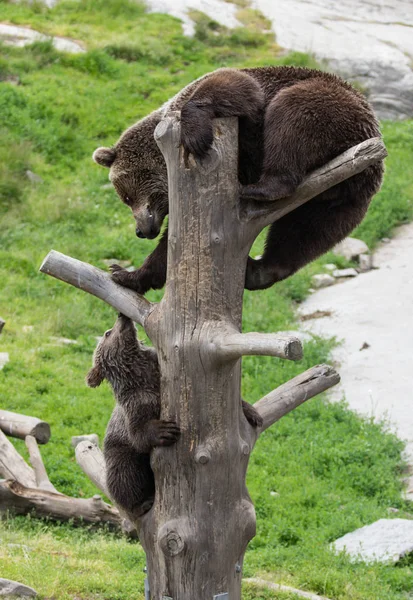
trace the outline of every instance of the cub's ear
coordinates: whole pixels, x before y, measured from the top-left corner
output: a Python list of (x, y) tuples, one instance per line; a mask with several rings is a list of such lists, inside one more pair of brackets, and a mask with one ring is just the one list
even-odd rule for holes
[(102, 382), (104, 379), (104, 377), (99, 367), (95, 366), (94, 365), (87, 375), (86, 380), (87, 385), (92, 388), (98, 387)]
[(114, 148), (100, 147), (95, 150), (92, 156), (93, 160), (98, 164), (105, 167), (111, 167), (116, 157), (116, 152)]

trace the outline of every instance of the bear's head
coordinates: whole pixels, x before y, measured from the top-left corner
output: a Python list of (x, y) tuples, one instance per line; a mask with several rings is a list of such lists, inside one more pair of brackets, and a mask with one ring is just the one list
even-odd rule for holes
[(133, 373), (135, 365), (143, 355), (143, 348), (137, 337), (136, 329), (131, 319), (121, 314), (120, 314), (112, 329), (108, 330), (99, 341), (94, 353), (93, 362), (93, 366), (86, 378), (86, 382), (89, 387), (96, 387), (100, 385), (105, 378), (115, 390), (131, 379), (131, 374)]
[(109, 178), (122, 201), (131, 208), (136, 224), (136, 235), (141, 238), (155, 238), (159, 233), (164, 219), (168, 212), (168, 197), (167, 174), (166, 166), (162, 155), (154, 139), (154, 130), (160, 118), (155, 112), (126, 130), (113, 148), (101, 147), (94, 151), (93, 158), (95, 162), (110, 169)]

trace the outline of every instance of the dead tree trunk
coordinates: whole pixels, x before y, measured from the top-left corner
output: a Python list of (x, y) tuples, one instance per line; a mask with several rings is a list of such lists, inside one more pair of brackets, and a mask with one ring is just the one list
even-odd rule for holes
[(255, 534), (255, 512), (245, 484), (247, 466), (257, 435), (296, 406), (338, 382), (339, 376), (328, 366), (315, 367), (272, 392), (255, 405), (265, 422), (259, 432), (250, 426), (243, 415), (240, 396), (241, 356), (248, 354), (266, 354), (292, 359), (300, 358), (301, 348), (296, 339), (285, 340), (275, 335), (241, 334), (242, 304), (247, 257), (254, 239), (265, 225), (385, 156), (385, 150), (380, 140), (370, 140), (352, 149), (308, 178), (293, 197), (276, 203), (252, 203), (239, 206), (237, 174), (237, 120), (231, 119), (214, 121), (214, 147), (204, 163), (185, 166), (180, 141), (180, 120), (173, 114), (159, 124), (155, 136), (168, 168), (169, 206), (168, 273), (164, 297), (158, 305), (152, 305), (117, 286), (95, 268), (53, 252), (44, 261), (41, 270), (94, 294), (143, 325), (158, 351), (162, 380), (162, 418), (178, 420), (182, 437), (174, 447), (153, 450), (152, 462), (156, 483), (155, 507), (139, 522), (141, 540), (147, 555), (151, 600), (239, 600), (241, 596), (242, 563), (248, 542)]

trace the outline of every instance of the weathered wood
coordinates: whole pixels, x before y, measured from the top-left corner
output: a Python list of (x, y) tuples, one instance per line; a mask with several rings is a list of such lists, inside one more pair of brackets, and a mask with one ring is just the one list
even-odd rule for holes
[(297, 337), (279, 334), (268, 334), (252, 332), (250, 333), (234, 333), (226, 335), (219, 335), (214, 339), (217, 355), (224, 360), (235, 360), (245, 355), (260, 355), (273, 356), (290, 360), (300, 360), (303, 355), (301, 342)]
[(351, 148), (311, 174), (304, 180), (293, 195), (284, 199), (273, 202), (243, 202), (240, 206), (240, 215), (242, 219), (258, 221), (257, 225), (259, 229), (277, 220), (326, 190), (359, 173), (387, 156), (387, 152), (382, 138), (371, 138)]
[(38, 443), (44, 444), (48, 442), (51, 434), (49, 424), (37, 418), (12, 412), (4, 410), (0, 410), (0, 430), (12, 437), (24, 439), (29, 435), (35, 437)]
[(11, 512), (15, 514), (27, 514), (33, 511), (34, 515), (42, 518), (46, 517), (62, 521), (72, 520), (76, 523), (99, 523), (106, 524), (116, 527), (120, 527), (121, 521), (118, 511), (104, 502), (98, 495), (88, 499), (74, 498), (44, 490), (26, 487), (14, 480), (0, 481), (0, 512)]
[(1, 333), (5, 325), (6, 324), (4, 320), (0, 317), (0, 333)]
[[(101, 450), (94, 444), (89, 441), (80, 441), (75, 450), (76, 460), (84, 473), (100, 491), (113, 501), (108, 492), (106, 482), (106, 468), (104, 456)], [(137, 528), (131, 521), (125, 512), (120, 508), (118, 508), (121, 519), (121, 526), (124, 533), (131, 537), (137, 537)]]
[(106, 471), (104, 457), (102, 451), (94, 444), (89, 441), (82, 441), (75, 447), (75, 452), (76, 460), (81, 469), (100, 491), (110, 498), (107, 488), (106, 481)]
[(153, 305), (143, 297), (113, 282), (109, 274), (93, 266), (52, 250), (45, 258), (40, 268), (40, 271), (72, 285), (89, 293), (101, 299), (129, 318), (144, 326), (145, 321), (151, 310)]
[(83, 434), (85, 435), (72, 436), (71, 441), (72, 447), (76, 448), (78, 444), (84, 441), (90, 442), (95, 445), (99, 447), (99, 436), (96, 434)]
[(0, 476), (1, 476), (7, 479), (13, 479), (26, 486), (31, 487), (36, 487), (36, 481), (34, 472), (27, 464), (1, 430), (0, 431)]
[[(151, 598), (181, 600), (208, 600), (225, 593), (232, 600), (240, 600), (243, 557), (248, 542), (255, 533), (255, 513), (245, 485), (245, 476), (250, 453), (259, 432), (250, 427), (242, 413), (240, 394), (240, 356), (247, 353), (279, 353), (284, 357), (299, 356), (296, 342), (279, 343), (279, 336), (241, 335), (242, 302), (248, 253), (257, 234), (265, 224), (275, 220), (340, 181), (353, 175), (384, 156), (381, 142), (370, 141), (364, 146), (379, 148), (373, 158), (360, 147), (351, 150), (308, 178), (293, 197), (273, 203), (239, 203), (237, 172), (237, 121), (233, 119), (214, 121), (214, 146), (201, 165), (190, 158), (186, 165), (180, 143), (179, 115), (170, 115), (159, 124), (155, 136), (168, 167), (169, 209), (168, 271), (165, 293), (160, 305), (140, 305), (142, 299), (110, 281), (109, 276), (90, 266), (55, 253), (42, 270), (97, 296), (143, 325), (158, 351), (161, 372), (162, 418), (177, 421), (181, 428), (181, 437), (175, 446), (154, 449), (151, 461), (155, 476), (156, 490), (154, 508), (138, 522), (142, 544), (147, 554)], [(264, 419), (263, 430), (304, 401), (338, 382), (338, 375), (329, 367), (321, 366), (309, 371), (267, 395), (255, 405)], [(90, 470), (98, 485), (102, 485), (104, 465), (98, 464)], [(128, 304), (137, 299), (139, 306)]]
[(26, 436), (25, 441), (26, 446), (29, 452), (30, 459), (35, 475), (36, 482), (36, 486), (41, 489), (50, 491), (59, 494), (59, 493), (50, 481), (45, 468), (40, 452), (35, 436)]
[(323, 392), (337, 384), (340, 380), (340, 376), (331, 366), (325, 365), (318, 365), (297, 376), (274, 390), (255, 403), (254, 407), (259, 413), (263, 419), (263, 425), (260, 431), (263, 431), (287, 414), (309, 399)]
[(21, 598), (28, 597), (36, 597), (37, 593), (34, 589), (18, 582), (6, 579), (0, 578), (0, 596), (4, 596), (16, 598), (17, 597)]

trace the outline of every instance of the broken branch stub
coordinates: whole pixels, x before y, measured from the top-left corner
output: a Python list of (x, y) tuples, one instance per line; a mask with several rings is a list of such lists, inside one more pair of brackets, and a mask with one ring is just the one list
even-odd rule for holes
[(153, 307), (151, 303), (142, 296), (115, 283), (111, 278), (109, 274), (89, 264), (67, 256), (57, 251), (51, 250), (44, 260), (39, 270), (58, 279), (85, 291), (101, 299), (121, 313), (143, 326)]
[(309, 399), (323, 392), (337, 384), (340, 380), (340, 376), (331, 366), (325, 365), (318, 365), (313, 367), (277, 388), (255, 403), (254, 407), (259, 413), (263, 419), (262, 432), (290, 412)]

